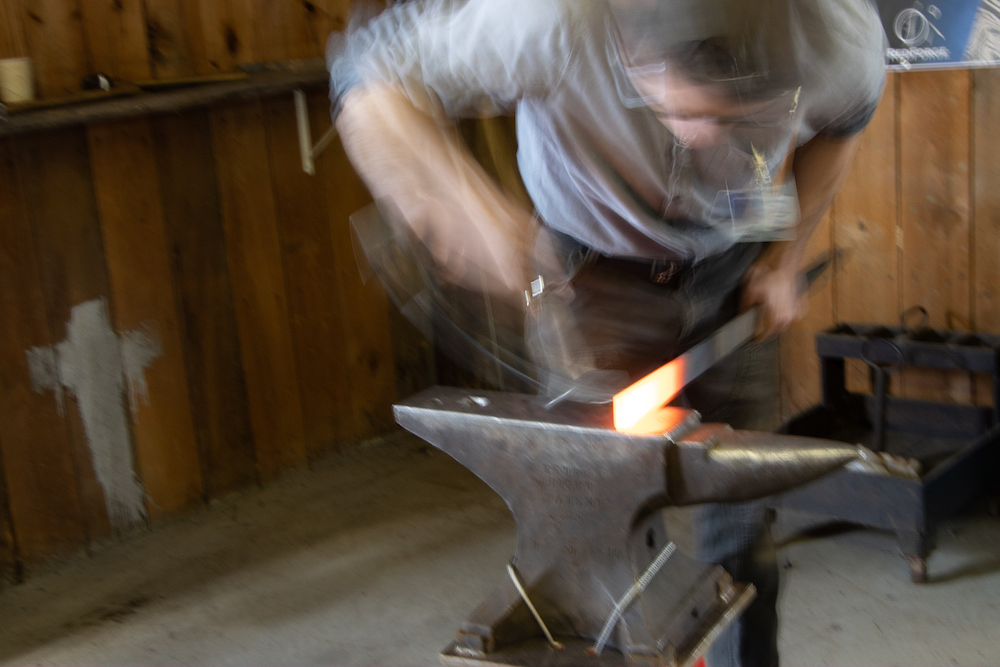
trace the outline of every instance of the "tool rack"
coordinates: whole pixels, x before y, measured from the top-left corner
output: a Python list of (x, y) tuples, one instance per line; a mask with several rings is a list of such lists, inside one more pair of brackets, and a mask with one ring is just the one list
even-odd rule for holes
[[(781, 496), (775, 506), (897, 533), (901, 553), (908, 559), (912, 581), (922, 583), (927, 579), (926, 557), (933, 546), (935, 525), (979, 496), (990, 494), (995, 502), (1000, 483), (1000, 421), (997, 408), (909, 399), (888, 395), (888, 375), (905, 367), (937, 368), (992, 376), (993, 406), (1000, 406), (1000, 336), (931, 329), (925, 326), (892, 328), (867, 324), (840, 324), (817, 335), (816, 344), (821, 363), (823, 403), (792, 419), (781, 430), (790, 434), (827, 438), (866, 445), (870, 449), (921, 461), (920, 479), (846, 469)], [(869, 366), (873, 394), (862, 394), (847, 390), (846, 359), (859, 359)]]

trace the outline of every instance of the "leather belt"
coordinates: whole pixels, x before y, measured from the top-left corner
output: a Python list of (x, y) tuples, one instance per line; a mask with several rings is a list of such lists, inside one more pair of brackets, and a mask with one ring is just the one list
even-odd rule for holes
[(689, 272), (692, 266), (690, 262), (675, 260), (632, 260), (608, 257), (598, 256), (597, 263), (612, 270), (647, 280), (655, 284), (664, 285), (674, 284)]

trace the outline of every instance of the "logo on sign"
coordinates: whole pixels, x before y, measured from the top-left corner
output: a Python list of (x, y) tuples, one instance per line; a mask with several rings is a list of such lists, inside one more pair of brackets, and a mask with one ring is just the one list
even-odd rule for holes
[(893, 24), (893, 32), (904, 48), (888, 48), (888, 60), (907, 66), (909, 62), (927, 62), (948, 60), (951, 54), (948, 48), (940, 46), (933, 47), (935, 34), (945, 41), (944, 34), (934, 25), (934, 21), (941, 20), (942, 11), (936, 5), (928, 5), (926, 11), (918, 1), (914, 6), (902, 9), (895, 17)]
[[(897, 15), (894, 22), (894, 31), (897, 37), (908, 47), (922, 46), (933, 42), (932, 31), (945, 40), (944, 35), (934, 25), (925, 13), (921, 11), (922, 7), (921, 3), (916, 3), (914, 7), (902, 9)], [(935, 20), (940, 20), (942, 15), (941, 11), (936, 5), (928, 5), (926, 12)]]

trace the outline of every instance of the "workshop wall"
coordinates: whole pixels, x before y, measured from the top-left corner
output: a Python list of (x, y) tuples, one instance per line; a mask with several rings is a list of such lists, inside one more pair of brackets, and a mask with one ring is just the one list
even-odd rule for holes
[[(66, 553), (193, 507), (235, 489), (262, 481), (392, 427), (390, 403), (433, 377), (432, 359), (426, 343), (394, 313), (377, 283), (362, 284), (350, 240), (347, 216), (371, 201), (337, 141), (318, 159), (316, 177), (302, 173), (291, 95), (203, 109), (22, 135), (0, 140), (0, 579), (10, 580), (47, 555)], [(164, 79), (231, 72), (241, 63), (322, 57), (327, 33), (343, 26), (348, 0), (283, 1), (261, 0), (107, 0), (103, 2), (0, 0), (0, 57), (31, 56), (43, 99), (78, 94), (81, 78), (98, 71), (123, 80)], [(330, 126), (329, 103), (323, 91), (309, 98), (315, 137)]]
[[(853, 169), (825, 222), (812, 238), (811, 255), (832, 247), (845, 249), (832, 275), (816, 286), (810, 296), (810, 315), (781, 338), (782, 416), (787, 418), (820, 401), (819, 371), (814, 342), (814, 333), (837, 322), (868, 322), (897, 326), (904, 311), (916, 305), (927, 309), (930, 327), (1000, 334), (1000, 189), (1000, 136), (994, 128), (1000, 107), (1000, 70), (986, 69), (891, 74), (879, 110), (864, 136)], [(992, 405), (988, 377), (970, 377), (968, 373), (913, 369), (890, 374), (891, 393), (912, 398)], [(869, 370), (859, 361), (848, 368), (849, 387), (855, 391), (870, 391)]]

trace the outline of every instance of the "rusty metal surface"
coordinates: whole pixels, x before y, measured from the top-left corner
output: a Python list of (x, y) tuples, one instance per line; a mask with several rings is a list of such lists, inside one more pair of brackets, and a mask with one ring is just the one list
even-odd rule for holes
[[(539, 614), (555, 637), (594, 641), (621, 599), (669, 542), (659, 508), (666, 505), (757, 498), (810, 481), (858, 457), (857, 447), (815, 439), (735, 431), (723, 425), (703, 425), (694, 411), (671, 409), (664, 413), (662, 433), (640, 437), (613, 431), (610, 407), (564, 403), (546, 410), (534, 396), (434, 387), (394, 407), (397, 423), (452, 456), (482, 479), (504, 499), (517, 521), (517, 546), (512, 562)], [(752, 597), (752, 589), (733, 584), (721, 567), (702, 564), (675, 552), (633, 603), (624, 610), (607, 645), (623, 653), (628, 664), (684, 665)], [(506, 577), (460, 628), (452, 652), (466, 660), (490, 660), (543, 634), (513, 583)]]

